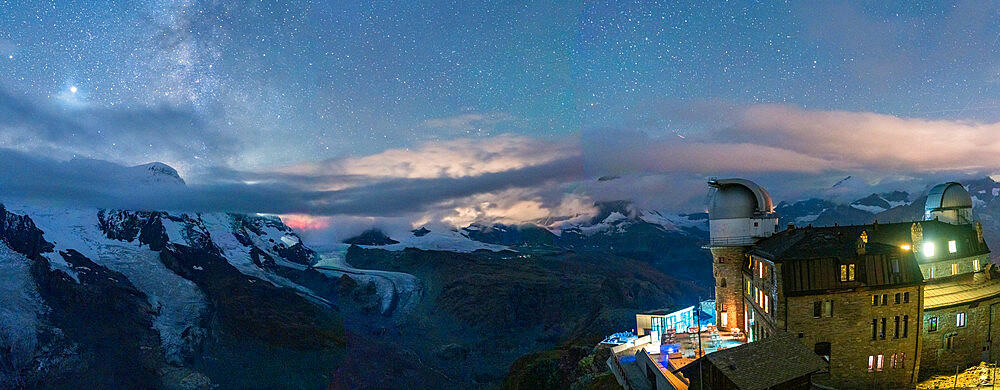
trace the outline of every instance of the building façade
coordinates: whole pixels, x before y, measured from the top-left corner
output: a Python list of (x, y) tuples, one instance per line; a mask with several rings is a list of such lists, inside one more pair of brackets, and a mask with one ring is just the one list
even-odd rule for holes
[(710, 180), (713, 191), (709, 212), (718, 323), (724, 329), (740, 328), (747, 332), (749, 343), (783, 332), (789, 333), (828, 362), (828, 374), (813, 377), (820, 384), (838, 388), (879, 387), (883, 388), (912, 387), (919, 379), (938, 372), (953, 372), (957, 366), (963, 369), (979, 362), (999, 360), (996, 334), (1000, 325), (1000, 275), (989, 261), (989, 249), (983, 239), (981, 226), (972, 220), (972, 201), (967, 191), (958, 183), (945, 183), (930, 190), (923, 221), (848, 226), (779, 228), (770, 197), (763, 188), (745, 179)]

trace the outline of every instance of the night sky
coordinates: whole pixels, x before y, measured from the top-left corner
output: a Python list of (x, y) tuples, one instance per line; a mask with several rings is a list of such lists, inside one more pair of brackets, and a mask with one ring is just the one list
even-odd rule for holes
[[(72, 176), (78, 159), (94, 159), (127, 166), (159, 160), (178, 169), (193, 190), (239, 198), (271, 194), (270, 202), (219, 204), (219, 209), (332, 217), (347, 220), (388, 218), (404, 225), (440, 221), (462, 224), (479, 219), (521, 220), (585, 213), (592, 201), (626, 197), (650, 207), (681, 210), (703, 207), (705, 177), (739, 175), (769, 183), (773, 193), (798, 196), (854, 174), (872, 185), (903, 182), (928, 175), (961, 178), (998, 173), (1000, 157), (1000, 9), (996, 2), (964, 1), (932, 4), (821, 2), (615, 2), (368, 2), (357, 4), (329, 1), (272, 2), (212, 1), (0, 1), (0, 147), (5, 158)], [(65, 198), (64, 190), (27, 185), (23, 192), (38, 197)], [(357, 199), (420, 199), (397, 209)], [(606, 174), (622, 177), (609, 183), (593, 181)], [(66, 183), (75, 191), (87, 191), (86, 183)], [(800, 183), (794, 188), (772, 188), (787, 182)]]

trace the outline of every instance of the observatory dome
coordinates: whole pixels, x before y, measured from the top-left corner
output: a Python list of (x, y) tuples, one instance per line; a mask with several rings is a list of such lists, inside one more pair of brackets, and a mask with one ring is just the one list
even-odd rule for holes
[(772, 200), (767, 192), (757, 184), (744, 179), (711, 180), (710, 185), (716, 189), (711, 198), (709, 213), (709, 217), (714, 220), (740, 218), (750, 218), (757, 214), (769, 214), (773, 208)]
[(947, 210), (952, 209), (969, 208), (973, 207), (972, 199), (969, 193), (960, 183), (953, 182), (940, 184), (932, 188), (928, 194), (925, 210), (928, 211)]

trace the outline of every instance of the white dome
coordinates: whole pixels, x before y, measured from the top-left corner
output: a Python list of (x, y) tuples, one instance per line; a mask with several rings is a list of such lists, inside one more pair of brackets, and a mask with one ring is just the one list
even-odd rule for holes
[(972, 208), (973, 204), (972, 199), (968, 191), (960, 184), (956, 182), (951, 182), (940, 184), (932, 188), (929, 193), (925, 206), (925, 211), (928, 212), (966, 208)]
[(709, 217), (714, 220), (738, 218), (750, 218), (757, 214), (767, 214), (772, 211), (773, 205), (769, 194), (757, 184), (745, 179), (710, 180), (709, 184), (716, 189), (711, 198), (709, 212)]

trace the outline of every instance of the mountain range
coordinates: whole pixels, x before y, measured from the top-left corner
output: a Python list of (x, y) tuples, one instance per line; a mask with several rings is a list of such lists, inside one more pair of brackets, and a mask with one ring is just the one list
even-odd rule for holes
[[(632, 328), (638, 310), (682, 308), (712, 294), (711, 260), (707, 250), (708, 222), (706, 213), (672, 214), (640, 208), (628, 201), (597, 203), (595, 215), (553, 223), (536, 221), (519, 224), (477, 223), (454, 229), (419, 227), (406, 234), (390, 237), (375, 228), (332, 247), (313, 249), (276, 216), (85, 208), (5, 199), (0, 195), (0, 350), (7, 351), (0, 362), (0, 388), (364, 388), (411, 387), (422, 388), (613, 388), (617, 386), (604, 364), (608, 351), (593, 347), (607, 334)], [(924, 196), (890, 190), (843, 203), (817, 198), (777, 204), (783, 225), (911, 221), (921, 218)], [(991, 245), (1000, 235), (1000, 185), (989, 178), (967, 184)], [(156, 163), (132, 167), (120, 174), (140, 186), (185, 186), (184, 180), (170, 166)]]

